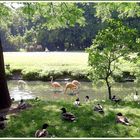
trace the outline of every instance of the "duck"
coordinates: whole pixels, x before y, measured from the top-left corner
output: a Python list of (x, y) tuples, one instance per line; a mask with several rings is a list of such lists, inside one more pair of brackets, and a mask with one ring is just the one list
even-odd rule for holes
[(119, 123), (126, 125), (130, 125), (128, 120), (125, 116), (124, 117), (122, 113), (117, 113), (116, 116), (116, 122)]
[(39, 138), (40, 137), (48, 137), (49, 135), (48, 131), (47, 130), (47, 129), (49, 125), (46, 123), (42, 125), (42, 129), (38, 129), (35, 133), (35, 137)]
[(27, 85), (27, 83), (23, 80), (18, 80), (18, 88), (20, 88), (24, 89)]
[(98, 104), (94, 107), (94, 111), (96, 111), (102, 114), (104, 114), (104, 111), (102, 105)]
[(90, 101), (89, 96), (85, 96), (85, 102), (89, 102)]
[(72, 113), (68, 113), (65, 108), (61, 108), (62, 112), (61, 116), (62, 114), (62, 119), (73, 122), (74, 120), (75, 122), (76, 118)]
[(80, 103), (80, 99), (78, 98), (77, 98), (74, 103), (74, 106), (77, 107), (81, 105)]

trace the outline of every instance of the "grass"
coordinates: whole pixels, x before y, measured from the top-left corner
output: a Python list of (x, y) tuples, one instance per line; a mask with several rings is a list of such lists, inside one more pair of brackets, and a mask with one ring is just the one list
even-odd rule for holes
[[(33, 101), (27, 101), (33, 105), (34, 106), (30, 109), (20, 112), (16, 118), (11, 116), (8, 122), (6, 129), (2, 131), (0, 131), (0, 136), (3, 137), (34, 137), (34, 135), (35, 131), (41, 127), (43, 123), (47, 122), (50, 126), (51, 125), (48, 129), (50, 135), (57, 137), (140, 137), (140, 127), (139, 129), (140, 123), (140, 115), (139, 104), (135, 102), (123, 102), (119, 104), (114, 104), (109, 101), (101, 102), (100, 102), (103, 106), (105, 111), (105, 115), (103, 116), (100, 114), (93, 111), (93, 106), (97, 104), (98, 101), (92, 101), (91, 103), (87, 104), (83, 103), (82, 106), (78, 107), (79, 108), (74, 107), (72, 102), (67, 102), (63, 100), (59, 101), (35, 101), (31, 100)], [(60, 116), (61, 113), (60, 108), (63, 108), (61, 107), (65, 107), (68, 111), (73, 113), (77, 117), (77, 121), (72, 123), (62, 120)], [(120, 124), (116, 124), (115, 120), (115, 116), (117, 112), (121, 112), (130, 119), (131, 126), (127, 126)]]
[[(41, 80), (46, 81), (50, 80), (50, 75), (54, 76), (54, 78), (62, 77), (66, 77), (68, 76), (74, 79), (87, 80), (89, 74), (88, 69), (90, 68), (88, 65), (88, 53), (80, 52), (35, 52), (31, 53), (21, 52), (10, 52), (8, 53), (4, 53), (5, 64), (10, 64), (10, 70), (6, 70), (7, 77), (10, 77), (16, 73), (19, 72), (22, 74), (22, 78), (26, 80)], [(122, 77), (121, 75), (122, 75), (121, 71), (129, 71), (132, 76), (136, 70), (136, 66), (132, 62), (128, 62), (124, 60), (120, 60), (120, 63), (117, 64), (122, 66), (120, 66), (121, 70), (116, 70), (114, 74), (114, 79), (117, 81), (121, 81)]]
[(88, 55), (87, 53), (67, 53), (63, 52), (59, 53), (60, 52), (38, 53), (26, 53), (22, 52), (18, 53), (14, 53), (10, 52), (11, 53), (4, 53), (5, 63), (10, 64), (12, 68), (13, 67), (16, 67), (20, 69), (24, 69), (30, 67), (32, 70), (32, 68), (45, 69), (49, 67), (52, 68), (57, 66), (62, 67), (66, 67), (70, 66), (74, 67), (81, 66), (87, 67)]
[(53, 75), (55, 78), (68, 75), (68, 76), (72, 76), (73, 78), (77, 77), (82, 79), (87, 78), (88, 70), (88, 54), (83, 52), (77, 53), (73, 52), (73, 53), (57, 52), (41, 53), (26, 53), (22, 52), (18, 53), (13, 53), (9, 52), (11, 53), (4, 53), (5, 64), (10, 64), (10, 72), (7, 70), (6, 72), (9, 76), (18, 71), (19, 71), (22, 73), (23, 77), (23, 79), (30, 80), (42, 80), (47, 81), (45, 80), (50, 80), (50, 75)]

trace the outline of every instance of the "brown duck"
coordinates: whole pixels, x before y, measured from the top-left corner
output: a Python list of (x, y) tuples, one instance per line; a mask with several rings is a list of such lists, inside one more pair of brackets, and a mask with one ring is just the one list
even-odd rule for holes
[(62, 114), (62, 119), (69, 121), (75, 121), (76, 117), (71, 113), (66, 112), (66, 109), (65, 108), (61, 108), (62, 112), (61, 116)]

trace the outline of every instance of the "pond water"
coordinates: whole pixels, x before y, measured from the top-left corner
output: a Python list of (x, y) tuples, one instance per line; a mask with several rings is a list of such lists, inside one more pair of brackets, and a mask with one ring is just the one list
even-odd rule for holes
[[(26, 99), (31, 99), (37, 97), (44, 100), (57, 100), (61, 99), (70, 100), (76, 99), (76, 96), (71, 94), (73, 93), (69, 90), (67, 91), (68, 95), (67, 97), (62, 93), (64, 93), (63, 89), (57, 89), (57, 91), (52, 87), (50, 82), (33, 81), (29, 81), (25, 82), (27, 83), (25, 87), (23, 88), (19, 88), (18, 85), (18, 81), (14, 80), (10, 80), (12, 81), (8, 81), (8, 86), (10, 93), (11, 98), (15, 98), (15, 100)], [(84, 101), (85, 96), (89, 95), (90, 99), (104, 100), (108, 99), (108, 95), (106, 87), (104, 86), (93, 87), (91, 82), (81, 82), (81, 85), (79, 89), (79, 93), (78, 95), (81, 101)], [(140, 90), (134, 83), (128, 82), (130, 83), (115, 83), (112, 88), (112, 95), (115, 95), (120, 98), (129, 100), (135, 92), (135, 89), (137, 89), (139, 93), (140, 91)], [(64, 88), (65, 85), (65, 82), (60, 82)]]

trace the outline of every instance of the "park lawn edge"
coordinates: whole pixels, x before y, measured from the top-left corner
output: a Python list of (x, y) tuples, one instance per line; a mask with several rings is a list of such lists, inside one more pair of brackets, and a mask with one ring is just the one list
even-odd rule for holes
[[(7, 123), (7, 128), (6, 126), (5, 130), (0, 130), (0, 136), (3, 137), (24, 137), (28, 138), (30, 137), (34, 137), (35, 131), (41, 127), (43, 123), (47, 123), (51, 126), (48, 129), (50, 136), (53, 137), (57, 138), (64, 137), (68, 138), (75, 137), (90, 137), (88, 138), (95, 137), (140, 137), (140, 127), (139, 129), (140, 123), (140, 105), (136, 102), (130, 101), (132, 102), (122, 102), (118, 104), (113, 103), (110, 101), (104, 101), (106, 100), (100, 101), (94, 100), (89, 103), (84, 103), (79, 107), (78, 108), (73, 105), (73, 101), (60, 100), (58, 101), (42, 101), (28, 100), (27, 102), (32, 105), (32, 108), (23, 111), (15, 115), (12, 115), (8, 116), (9, 119)], [(72, 123), (61, 119), (61, 113), (60, 109), (64, 106), (67, 110), (75, 115), (77, 119), (76, 122)], [(116, 114), (116, 113), (121, 112), (130, 120), (131, 126), (127, 126), (120, 124), (116, 124), (115, 120)], [(93, 111), (93, 105), (94, 107), (97, 103), (101, 103), (102, 104), (104, 108), (105, 114), (104, 116), (98, 113)]]

